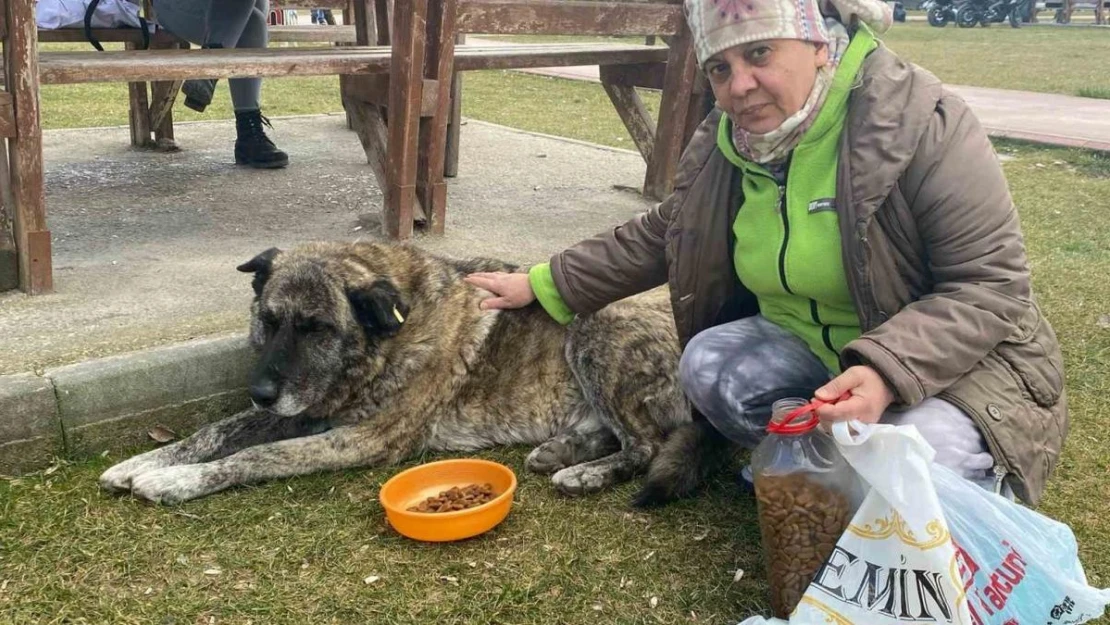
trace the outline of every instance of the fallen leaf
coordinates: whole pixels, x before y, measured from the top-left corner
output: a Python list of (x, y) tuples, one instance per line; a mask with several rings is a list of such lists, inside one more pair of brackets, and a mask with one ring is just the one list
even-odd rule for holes
[(380, 580), (380, 576), (372, 575), (367, 577), (363, 580), (365, 584), (369, 585), (374, 583)]
[(491, 569), (494, 568), (495, 565), (493, 563), (487, 562), (483, 562), (483, 564), (487, 569)]
[(153, 593), (153, 589), (152, 587), (148, 587), (144, 592), (144, 595), (150, 595)]
[(44, 476), (49, 476), (56, 472), (60, 467), (60, 465), (56, 464), (46, 469), (43, 473)]
[(694, 536), (693, 539), (696, 542), (700, 542), (704, 540), (708, 537), (709, 533), (709, 530), (706, 530), (704, 533)]
[(160, 425), (156, 425), (149, 430), (148, 431), (148, 436), (157, 443), (167, 443), (176, 439), (177, 436), (175, 432), (164, 426)]
[(301, 567), (302, 570), (307, 569), (309, 568), (309, 564), (307, 561), (303, 561)]
[(1098, 327), (1102, 329), (1110, 329), (1110, 314), (1103, 314), (1099, 316), (1097, 322)]
[(735, 583), (740, 582), (744, 575), (744, 570), (739, 568), (734, 572), (733, 582)]
[(645, 556), (644, 556), (643, 560), (646, 561), (650, 559), (654, 556), (656, 552), (655, 551), (651, 551)]
[(287, 485), (287, 490), (289, 493), (293, 493), (293, 490), (291, 486), (289, 485)]
[(697, 620), (697, 616), (695, 612), (691, 611), (690, 614), (690, 618), (695, 621)]
[(234, 587), (235, 590), (243, 591), (252, 588), (252, 583), (243, 580), (236, 583)]
[(1037, 168), (1043, 168), (1046, 166), (1042, 163), (1036, 163), (1035, 166)]
[(477, 563), (475, 562), (468, 562), (468, 566), (472, 568), (476, 568), (477, 567)]
[(454, 576), (440, 576), (440, 580), (458, 586), (458, 578)]
[(358, 551), (360, 554), (365, 552), (369, 549), (369, 545), (367, 544), (363, 544), (359, 549)]
[(629, 582), (623, 575), (619, 583), (619, 587), (620, 589), (624, 589), (628, 584), (629, 586)]
[(603, 606), (599, 603), (596, 603), (591, 606), (594, 611), (601, 611), (603, 610)]
[(0, 582), (0, 592), (6, 591), (6, 589), (10, 582), (10, 580), (3, 580), (3, 582)]
[(221, 574), (222, 570), (216, 567), (212, 567), (204, 570), (205, 575), (213, 576), (217, 576)]
[(653, 607), (653, 609), (657, 607), (659, 603), (659, 598), (656, 596), (652, 596), (649, 600), (649, 604), (652, 609)]
[(188, 564), (188, 560), (187, 556), (183, 555), (178, 555), (175, 561), (179, 564)]

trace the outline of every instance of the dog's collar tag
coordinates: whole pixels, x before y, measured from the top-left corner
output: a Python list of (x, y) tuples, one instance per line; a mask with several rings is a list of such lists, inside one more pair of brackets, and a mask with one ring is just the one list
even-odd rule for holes
[(395, 305), (393, 308), (393, 313), (398, 322), (403, 324), (405, 320), (404, 317)]

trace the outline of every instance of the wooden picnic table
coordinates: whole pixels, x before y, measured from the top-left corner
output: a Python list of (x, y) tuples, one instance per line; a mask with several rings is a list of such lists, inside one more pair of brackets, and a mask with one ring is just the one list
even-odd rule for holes
[[(0, 0), (0, 34), (5, 48), (5, 90), (0, 92), (0, 137), (6, 140), (8, 150), (0, 150), (0, 282), (6, 249), (16, 253), (19, 289), (34, 295), (53, 291), (51, 239), (46, 217), (38, 85), (112, 81), (158, 85), (144, 119), (154, 128), (164, 125), (183, 79), (264, 76), (340, 75), (344, 105), (367, 154), (369, 164), (385, 197), (383, 227), (390, 238), (407, 239), (419, 223), (434, 233), (444, 233), (447, 201), (444, 173), (453, 169), (449, 126), (457, 132), (461, 71), (579, 65), (601, 65), (603, 84), (646, 162), (645, 195), (658, 198), (669, 191), (678, 157), (700, 115), (692, 46), (678, 0), (657, 4), (625, 1), (523, 0), (353, 0), (354, 45), (335, 47), (283, 47), (263, 49), (185, 49), (174, 45), (164, 49), (73, 52), (38, 52), (32, 0)], [(456, 45), (469, 32), (511, 34), (658, 35), (668, 42), (667, 47), (621, 42), (599, 42)], [(657, 124), (634, 91), (638, 87), (663, 88), (663, 100)]]

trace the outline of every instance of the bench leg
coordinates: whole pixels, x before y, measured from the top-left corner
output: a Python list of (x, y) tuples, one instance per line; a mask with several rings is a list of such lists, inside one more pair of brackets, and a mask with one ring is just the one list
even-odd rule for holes
[(670, 47), (654, 146), (645, 177), (644, 196), (656, 200), (663, 200), (673, 189), (673, 181), (683, 146), (687, 125), (687, 115), (697, 71), (690, 32), (685, 26), (680, 34), (667, 40)]
[(420, 121), (428, 0), (396, 0), (393, 16), (392, 48), (390, 78), (388, 133), (387, 183), (383, 224), (386, 235), (394, 239), (408, 239), (412, 237), (416, 194), (418, 130)]
[(5, 204), (11, 209), (13, 235), (18, 259), (20, 289), (32, 295), (53, 292), (51, 235), (46, 226), (42, 134), (40, 118), (39, 79), (37, 56), (37, 38), (32, 3), (28, 0), (11, 0), (6, 3), (8, 34), (4, 47), (5, 83), (14, 107), (14, 135), (7, 139), (8, 159), (0, 165), (10, 176), (9, 180), (0, 179)]
[(430, 230), (432, 234), (443, 234), (445, 230), (446, 202), (446, 185), (444, 177), (448, 119), (452, 108), (451, 90), (452, 86), (455, 34), (456, 0), (444, 0), (433, 4), (428, 24), (429, 37), (426, 58), (426, 65), (430, 74), (427, 78), (435, 81), (437, 92), (435, 109), (431, 118), (422, 120), (419, 139), (417, 193), (430, 218)]
[[(445, 154), (444, 177), (456, 177), (458, 173), (458, 164), (460, 151), (461, 133), (461, 102), (463, 86), (463, 72), (453, 72), (451, 88), (451, 106), (447, 129), (447, 141)], [(460, 33), (455, 37), (456, 44), (465, 44), (466, 33)]]

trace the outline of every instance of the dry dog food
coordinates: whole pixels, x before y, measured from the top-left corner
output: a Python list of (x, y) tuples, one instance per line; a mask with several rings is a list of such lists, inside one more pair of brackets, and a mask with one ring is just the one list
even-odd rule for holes
[(782, 475), (760, 475), (755, 482), (764, 555), (767, 559), (772, 608), (776, 617), (786, 619), (797, 605), (817, 571), (829, 555), (851, 520), (853, 513), (848, 498), (839, 492), (816, 482), (813, 475), (805, 471)]
[(496, 497), (491, 484), (487, 483), (481, 485), (475, 484), (469, 485), (462, 488), (456, 487), (440, 492), (438, 496), (429, 497), (415, 506), (411, 506), (407, 510), (411, 512), (434, 513), (450, 512), (472, 508), (491, 501)]

